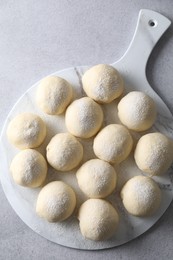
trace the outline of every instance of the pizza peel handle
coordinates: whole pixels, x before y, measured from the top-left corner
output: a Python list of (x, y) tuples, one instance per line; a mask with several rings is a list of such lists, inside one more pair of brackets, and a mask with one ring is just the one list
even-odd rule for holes
[(121, 67), (126, 67), (126, 69), (130, 68), (131, 71), (138, 71), (138, 74), (144, 74), (145, 72), (147, 62), (151, 52), (153, 49), (155, 45), (163, 34), (168, 28), (170, 26), (171, 22), (169, 19), (157, 12), (145, 9), (143, 9), (139, 12), (137, 24), (134, 35), (130, 44), (127, 50), (123, 56), (116, 62), (111, 65), (113, 65), (121, 70)]

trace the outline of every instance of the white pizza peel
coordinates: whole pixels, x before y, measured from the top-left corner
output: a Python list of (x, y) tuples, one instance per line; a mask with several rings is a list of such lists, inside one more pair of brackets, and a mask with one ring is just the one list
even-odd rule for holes
[[(24, 112), (32, 112), (37, 114), (43, 118), (47, 125), (48, 130), (48, 134), (44, 143), (38, 150), (45, 155), (45, 148), (51, 137), (57, 133), (67, 131), (64, 122), (64, 115), (58, 116), (46, 116), (37, 106), (35, 100), (36, 89), (39, 82), (38, 82), (28, 90), (18, 101), (12, 109), (8, 116), (2, 131), (0, 146), (0, 176), (2, 187), (9, 202), (19, 217), (34, 231), (49, 240), (62, 245), (74, 248), (92, 250), (108, 248), (124, 244), (142, 234), (155, 224), (157, 220), (161, 217), (173, 199), (173, 170), (169, 169), (166, 175), (159, 177), (153, 177), (159, 185), (162, 191), (162, 201), (160, 209), (154, 216), (146, 218), (140, 218), (128, 215), (123, 207), (119, 195), (119, 191), (126, 180), (135, 175), (144, 174), (136, 167), (132, 154), (126, 161), (115, 167), (118, 173), (119, 183), (115, 192), (107, 198), (118, 210), (120, 217), (120, 222), (119, 227), (116, 233), (110, 240), (97, 242), (91, 241), (83, 238), (80, 232), (77, 218), (76, 218), (78, 206), (86, 199), (79, 189), (76, 180), (74, 172), (61, 174), (50, 168), (49, 170), (47, 182), (55, 180), (62, 180), (69, 184), (75, 189), (78, 199), (77, 204), (77, 208), (72, 217), (61, 223), (49, 223), (37, 216), (35, 212), (35, 204), (40, 188), (36, 189), (30, 189), (18, 186), (12, 180), (9, 170), (10, 163), (12, 159), (19, 151), (8, 142), (6, 135), (6, 131), (9, 121), (18, 114)], [(154, 11), (142, 9), (139, 14), (136, 29), (132, 40), (129, 47), (121, 59), (111, 65), (118, 69), (125, 81), (125, 88), (127, 92), (134, 90), (142, 91), (150, 95), (156, 103), (158, 108), (158, 114), (156, 123), (150, 131), (159, 131), (173, 138), (173, 118), (167, 107), (161, 99), (153, 90), (149, 84), (146, 77), (146, 65), (150, 54), (155, 45), (171, 23), (166, 17)], [(82, 88), (81, 79), (82, 75), (90, 66), (80, 66), (59, 71), (52, 74), (59, 76), (67, 80), (73, 85), (75, 94), (74, 99), (79, 98), (85, 95)], [(119, 122), (116, 112), (117, 101), (113, 101), (112, 103), (102, 106), (104, 111), (106, 124)], [(84, 147), (84, 158), (83, 162), (94, 157), (92, 149), (92, 139), (87, 140), (81, 140)]]

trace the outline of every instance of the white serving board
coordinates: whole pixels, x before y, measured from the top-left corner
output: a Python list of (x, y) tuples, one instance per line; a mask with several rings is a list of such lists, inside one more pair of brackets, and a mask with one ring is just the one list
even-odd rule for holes
[[(120, 217), (120, 225), (115, 235), (109, 240), (100, 242), (96, 242), (84, 239), (80, 232), (76, 216), (78, 207), (86, 198), (79, 189), (76, 180), (75, 171), (68, 173), (60, 173), (54, 170), (50, 166), (48, 174), (47, 182), (55, 180), (63, 180), (74, 188), (77, 194), (77, 207), (72, 217), (61, 223), (49, 223), (37, 216), (35, 212), (35, 205), (38, 193), (40, 188), (34, 189), (30, 189), (19, 186), (14, 183), (9, 172), (9, 166), (13, 157), (19, 152), (9, 143), (6, 136), (6, 131), (8, 124), (12, 118), (18, 114), (24, 112), (32, 112), (40, 115), (47, 124), (48, 134), (43, 145), (37, 149), (45, 156), (45, 148), (51, 137), (57, 133), (67, 131), (64, 122), (64, 115), (56, 116), (50, 116), (46, 115), (39, 110), (35, 102), (35, 94), (38, 82), (23, 95), (15, 105), (8, 116), (2, 132), (0, 147), (0, 162), (1, 182), (6, 196), (11, 205), (20, 218), (34, 231), (49, 240), (62, 245), (74, 248), (91, 250), (95, 250), (114, 247), (128, 242), (147, 231), (162, 215), (168, 207), (173, 198), (173, 169), (169, 170), (165, 176), (154, 178), (159, 185), (162, 191), (162, 201), (160, 209), (154, 216), (146, 218), (140, 218), (129, 215), (124, 209), (119, 196), (119, 191), (126, 180), (133, 176), (143, 174), (136, 166), (133, 158), (133, 154), (126, 160), (118, 166), (114, 166), (118, 174), (118, 186), (115, 192), (107, 198), (118, 210)], [(122, 58), (118, 61), (112, 64), (116, 68), (120, 71), (125, 81), (125, 88), (127, 92), (134, 90), (141, 90), (150, 95), (156, 102), (158, 109), (158, 115), (157, 120), (154, 126), (150, 131), (159, 131), (173, 138), (173, 119), (171, 113), (158, 95), (153, 90), (148, 83), (145, 72), (148, 58), (157, 41), (170, 25), (170, 21), (160, 14), (149, 10), (141, 10), (139, 14), (136, 30), (130, 46)], [(81, 76), (89, 67), (85, 66), (72, 68), (57, 72), (51, 75), (61, 76), (66, 79), (73, 85), (75, 94), (74, 99), (79, 98), (85, 95), (82, 88), (81, 81)], [(102, 105), (105, 116), (104, 124), (115, 123), (119, 123), (117, 115), (117, 101), (114, 101), (110, 104)], [(87, 160), (95, 157), (92, 148), (92, 138), (85, 140), (81, 140), (85, 152), (83, 162)], [(133, 132), (134, 141), (138, 139), (141, 135)], [(151, 21), (154, 21), (155, 26), (151, 26)]]

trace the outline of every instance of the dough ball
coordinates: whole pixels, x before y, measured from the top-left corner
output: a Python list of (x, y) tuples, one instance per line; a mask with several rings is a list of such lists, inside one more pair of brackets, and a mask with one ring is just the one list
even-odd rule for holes
[(54, 168), (59, 171), (69, 171), (76, 167), (79, 164), (83, 157), (83, 147), (79, 141), (72, 135), (68, 133), (61, 133), (54, 136), (49, 143), (46, 149), (47, 151), (47, 159), (50, 165)]
[(117, 175), (113, 167), (108, 163), (98, 159), (92, 159), (83, 164), (77, 172), (76, 175), (79, 187), (88, 197), (93, 198), (104, 198), (110, 194), (112, 193), (115, 188), (117, 180)]
[(129, 132), (124, 126), (117, 124), (110, 124), (101, 130), (97, 135), (94, 140), (93, 148), (95, 154), (98, 158), (111, 163), (119, 163), (126, 159), (130, 153), (131, 150), (133, 145), (133, 141), (131, 136)]
[(88, 97), (84, 97), (74, 101), (67, 109), (66, 111), (65, 120), (66, 126), (69, 132), (74, 135), (83, 138), (87, 138), (91, 137), (96, 134), (99, 130), (103, 122), (103, 112), (100, 106), (94, 101), (90, 98)]
[(20, 149), (35, 148), (41, 145), (44, 140), (46, 136), (46, 126), (42, 119), (37, 115), (36, 114), (28, 113), (22, 113), (15, 117), (9, 124), (7, 130), (7, 136), (10, 142), (11, 143), (15, 146)]
[(50, 222), (53, 222), (62, 221), (66, 219), (71, 216), (75, 208), (76, 204), (76, 197), (75, 193), (72, 188), (63, 182), (61, 181), (55, 181), (50, 183), (43, 187), (38, 196), (38, 197), (36, 205), (36, 213), (41, 217), (45, 219)]
[(37, 90), (37, 96), (36, 98), (38, 106), (46, 113), (50, 115), (57, 115), (63, 113), (70, 102), (72, 98), (73, 93), (72, 91), (72, 87), (65, 79), (55, 76), (51, 76), (44, 78), (40, 83)]
[(110, 203), (104, 200), (100, 199), (89, 199), (82, 204), (79, 210), (78, 216), (80, 228), (82, 235), (86, 238), (92, 240), (105, 240), (113, 236), (117, 228), (119, 221), (119, 217), (116, 210), (115, 209)]
[(122, 93), (124, 88), (123, 81), (123, 80), (118, 71), (113, 67), (109, 65), (104, 64), (100, 64), (93, 67), (86, 71), (82, 78), (83, 88), (87, 95), (91, 98), (100, 103), (109, 103), (120, 96)]
[(18, 153), (14, 158), (11, 163), (10, 169), (14, 180), (17, 184), (27, 187), (36, 188), (34, 187), (39, 187), (44, 181), (46, 177), (47, 173), (47, 165), (46, 161), (42, 155), (37, 151), (32, 149), (27, 149)]
[(153, 214), (159, 207), (161, 202), (161, 193), (160, 189), (156, 183), (151, 178), (143, 176), (136, 176), (127, 181), (126, 183), (122, 189), (121, 192), (121, 196), (124, 206), (129, 213), (135, 216), (141, 216), (139, 217), (145, 216), (149, 216)]
[(155, 175), (159, 175), (165, 173), (171, 165), (173, 161), (173, 142), (169, 138), (164, 135), (160, 133), (150, 133), (141, 137), (138, 142), (135, 151), (134, 155), (136, 163), (139, 168), (140, 169), (151, 176)]
[(122, 98), (118, 105), (118, 116), (122, 123), (130, 129), (137, 131), (143, 131), (148, 129), (154, 124), (156, 117), (157, 112), (156, 111), (156, 106), (152, 98), (150, 97), (144, 93), (136, 91), (134, 91), (129, 93), (124, 97)]

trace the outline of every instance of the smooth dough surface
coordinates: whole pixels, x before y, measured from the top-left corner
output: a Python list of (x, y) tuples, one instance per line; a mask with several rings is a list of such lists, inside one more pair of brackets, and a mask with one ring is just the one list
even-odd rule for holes
[(37, 151), (33, 149), (27, 149), (18, 153), (13, 159), (10, 166), (10, 170), (12, 174), (12, 176), (15, 182), (20, 185), (33, 188), (38, 187), (43, 183), (46, 177), (47, 173), (47, 165), (46, 161), (42, 155)]
[(72, 188), (68, 185), (61, 181), (55, 181), (50, 183), (43, 187), (38, 196), (38, 197), (36, 205), (36, 213), (41, 217), (45, 219), (50, 222), (53, 222), (62, 221), (66, 219), (71, 216), (75, 208), (76, 204), (76, 197), (75, 193)]
[(72, 92), (72, 87), (69, 82), (68, 83), (65, 79), (55, 76), (49, 76), (40, 81), (37, 91), (36, 100), (39, 107), (46, 113), (52, 115), (57, 115), (63, 113), (69, 104), (72, 99), (73, 91)]
[(72, 135), (68, 133), (61, 133), (54, 136), (49, 143), (46, 149), (47, 153), (47, 159), (50, 165), (54, 168), (59, 171), (69, 171), (76, 167), (79, 164), (83, 157), (83, 147), (79, 141)]
[(88, 138), (91, 137), (96, 134), (99, 130), (102, 124), (103, 120), (103, 112), (101, 106), (91, 99), (92, 98), (86, 97), (84, 97), (77, 100), (70, 104), (66, 111), (65, 118), (66, 127), (70, 133), (78, 137), (84, 138)]
[(130, 153), (133, 145), (133, 140), (129, 132), (126, 127), (123, 126), (118, 124), (110, 124), (101, 130), (97, 135), (94, 140), (94, 142), (93, 147), (95, 155), (99, 158), (105, 161), (112, 163), (119, 163), (126, 159)]
[(137, 91), (129, 92), (126, 96), (121, 99), (118, 105), (118, 114), (119, 118), (123, 124), (127, 127), (132, 130), (139, 131), (143, 131), (148, 129), (154, 124), (156, 117), (157, 112), (156, 111), (156, 106), (152, 98), (145, 94), (145, 93)]
[(150, 133), (145, 135), (140, 138), (137, 144), (134, 155), (135, 160), (138, 167), (144, 172), (150, 175), (150, 176), (164, 174), (168, 169), (171, 165), (173, 161), (173, 141), (164, 135), (160, 133), (156, 132), (157, 133)]
[(98, 199), (89, 199), (82, 204), (79, 210), (78, 216), (80, 229), (83, 236), (88, 239), (93, 240), (105, 240), (109, 238), (114, 235), (118, 226), (119, 221), (119, 217), (117, 212), (113, 206), (108, 202), (106, 200)]
[(159, 208), (161, 201), (161, 192), (159, 187), (156, 182), (153, 181), (150, 177), (140, 176), (136, 176), (127, 181), (126, 183), (122, 189), (121, 192), (121, 196), (124, 206), (129, 213), (135, 216), (139, 216), (140, 217), (145, 216), (149, 216), (155, 213), (155, 211)]
[(115, 188), (117, 179), (117, 175), (113, 167), (108, 163), (99, 159), (92, 159), (83, 164), (79, 169), (76, 174), (78, 184), (81, 190), (90, 198), (104, 198), (110, 194), (112, 193)]
[(46, 126), (42, 119), (37, 115), (36, 114), (28, 113), (23, 113), (18, 115), (14, 118), (12, 120), (9, 124), (7, 130), (7, 136), (9, 141), (15, 146), (20, 149), (35, 148), (41, 145), (44, 140), (46, 136)]
[(100, 103), (109, 103), (120, 96), (122, 94), (124, 87), (123, 80), (121, 76), (117, 70), (113, 67), (109, 65), (104, 64), (100, 64), (93, 67), (86, 71), (82, 78), (83, 88), (87, 95), (88, 96), (96, 101)]

